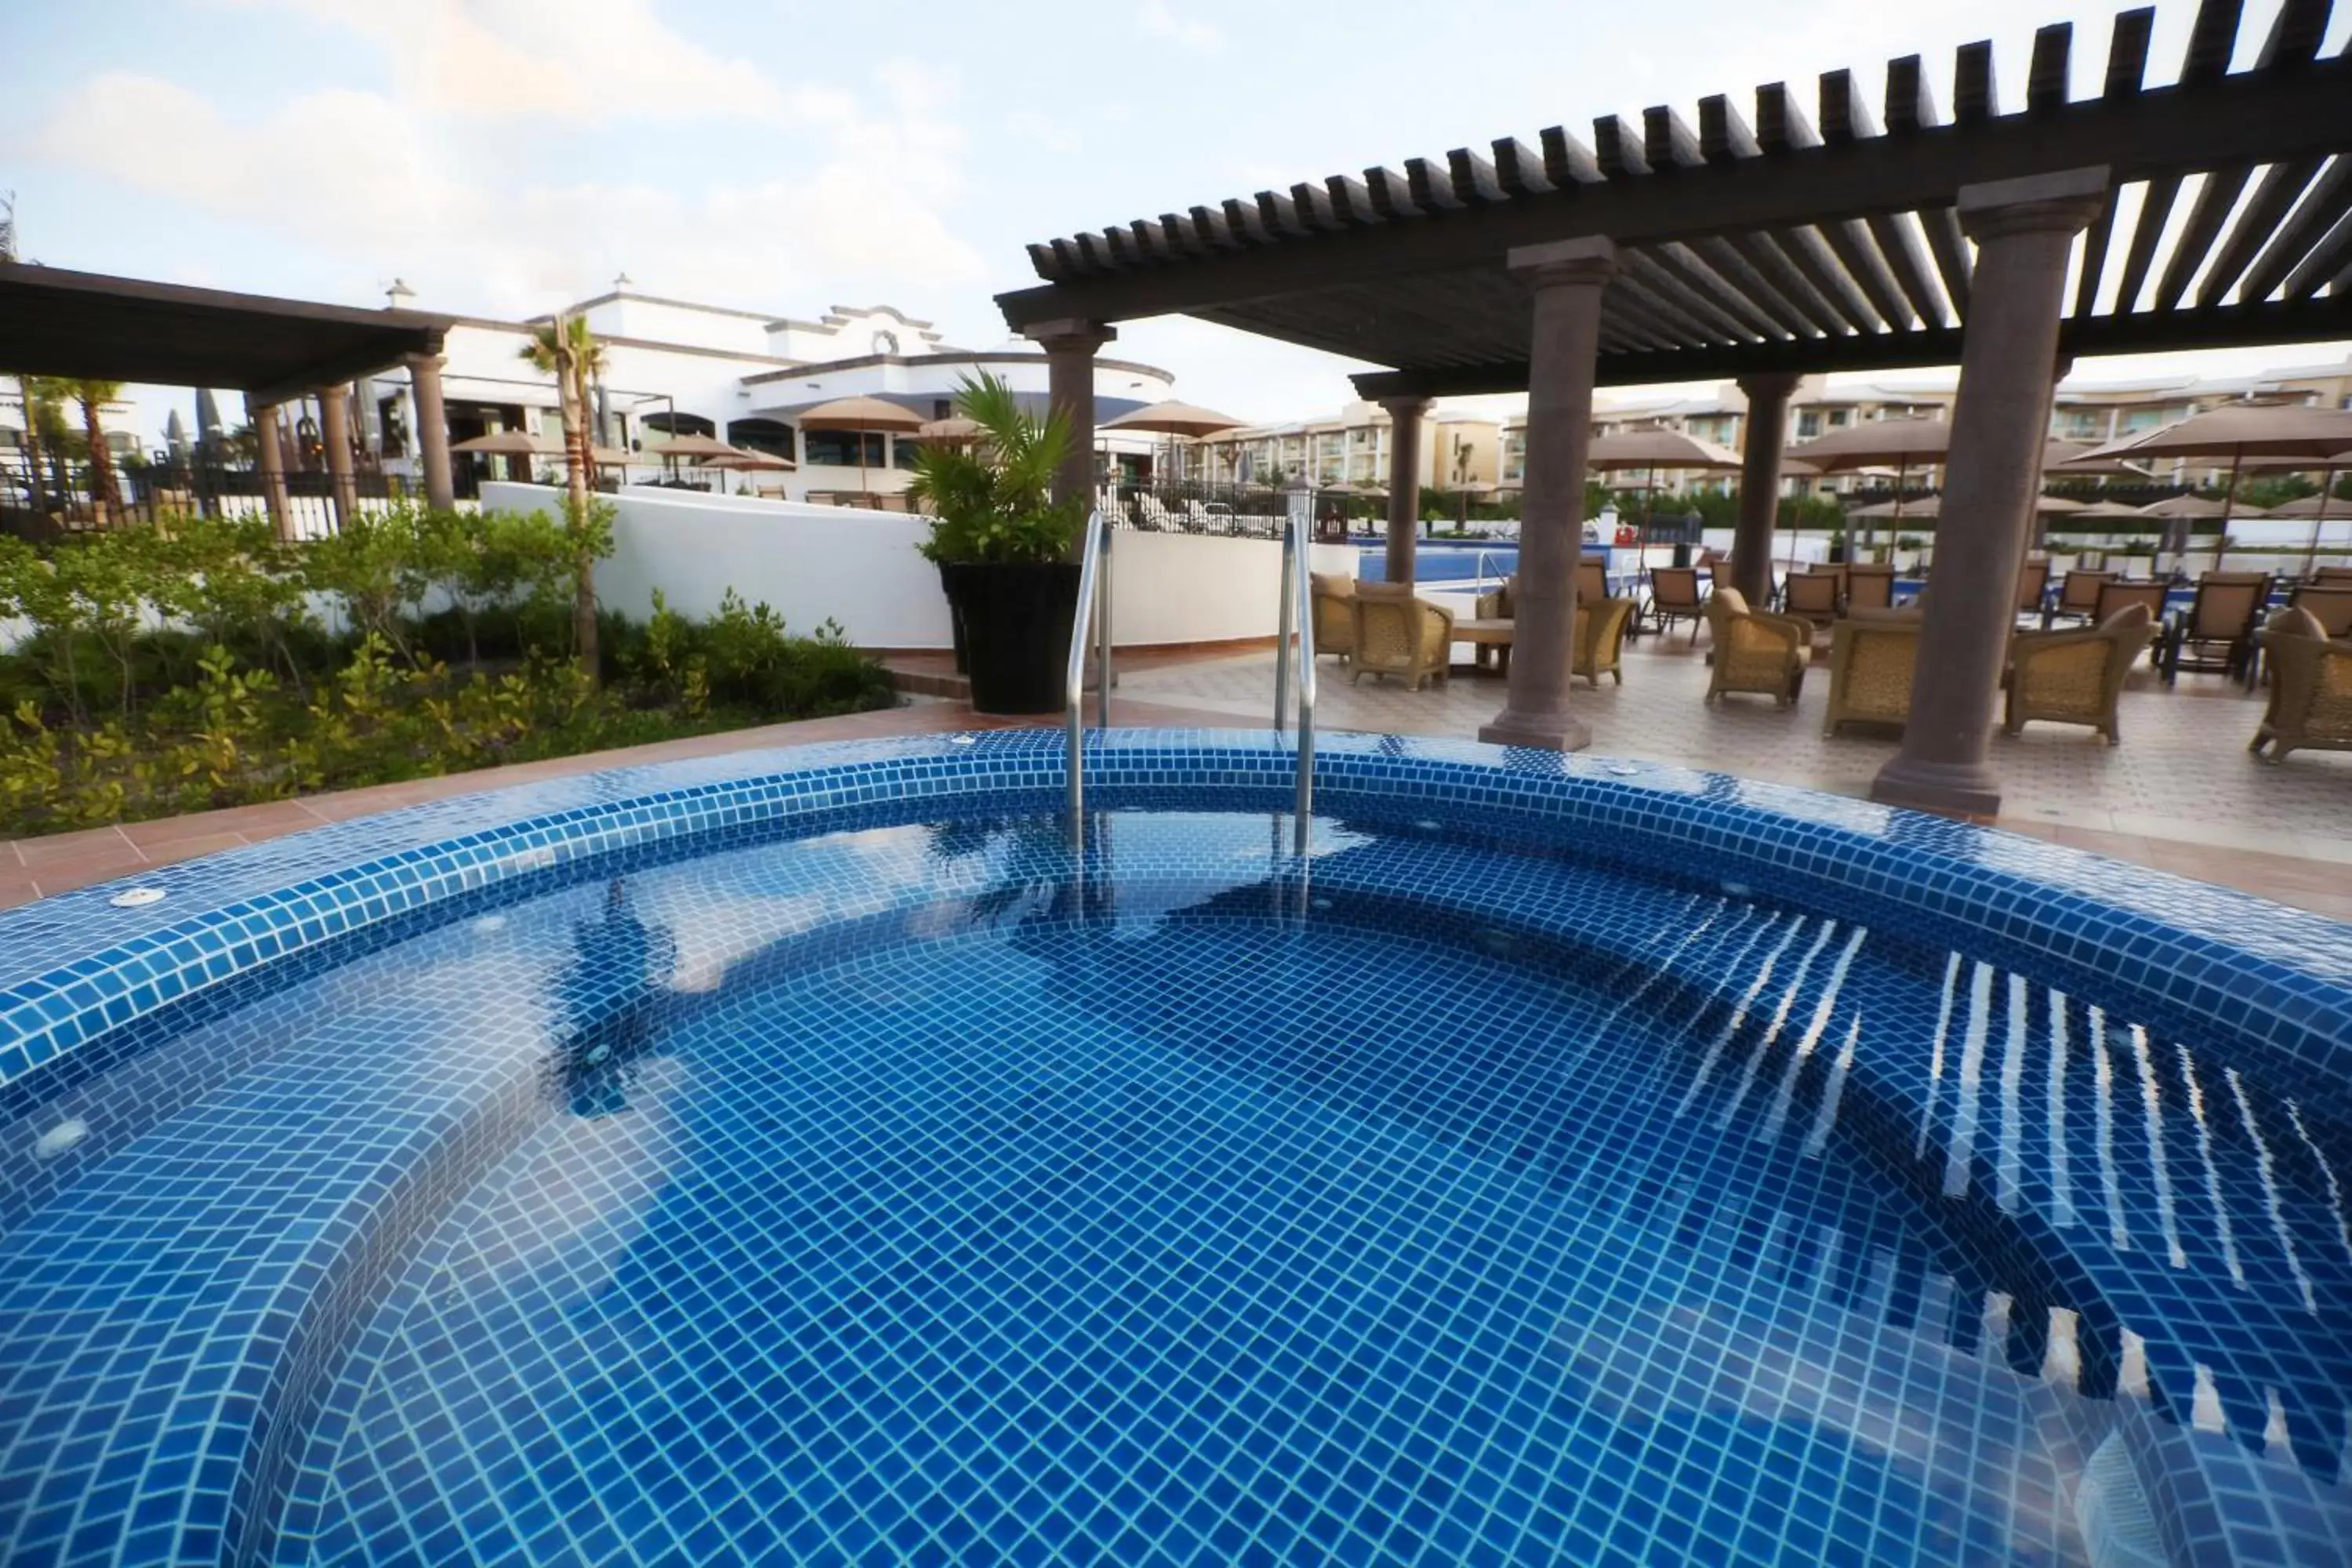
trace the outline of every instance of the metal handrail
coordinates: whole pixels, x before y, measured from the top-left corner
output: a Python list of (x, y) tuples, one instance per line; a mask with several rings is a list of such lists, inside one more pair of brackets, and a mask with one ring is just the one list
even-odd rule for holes
[(1083, 855), (1085, 831), (1082, 768), (1085, 658), (1090, 628), (1097, 636), (1097, 726), (1108, 728), (1111, 685), (1110, 531), (1099, 508), (1089, 514), (1085, 526), (1078, 598), (1072, 626), (1066, 680), (1066, 792), (1070, 839), (1074, 854)]
[(1297, 653), (1299, 662), (1297, 683), (1298, 730), (1294, 851), (1303, 861), (1307, 847), (1312, 807), (1315, 741), (1314, 711), (1317, 699), (1318, 678), (1315, 660), (1311, 583), (1311, 559), (1305, 519), (1295, 517), (1289, 522), (1289, 533), (1295, 536), (1294, 566), (1290, 586), (1297, 627)]

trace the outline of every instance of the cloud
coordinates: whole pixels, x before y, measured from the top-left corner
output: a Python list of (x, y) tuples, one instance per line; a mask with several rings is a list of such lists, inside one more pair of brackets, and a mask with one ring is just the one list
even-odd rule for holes
[(740, 118), (806, 121), (841, 109), (844, 95), (824, 87), (785, 88), (747, 60), (722, 58), (662, 25), (644, 0), (408, 0), (389, 6), (377, 0), (238, 0), (243, 5), (274, 5), (356, 33), (374, 47), (390, 64), (395, 93), (403, 101), (432, 113), (478, 119), (538, 117), (581, 122), (614, 119)]
[(1147, 37), (1171, 41), (1197, 52), (1210, 52), (1221, 48), (1225, 41), (1222, 30), (1213, 24), (1196, 17), (1179, 16), (1165, 0), (1146, 0), (1138, 14), (1138, 27)]

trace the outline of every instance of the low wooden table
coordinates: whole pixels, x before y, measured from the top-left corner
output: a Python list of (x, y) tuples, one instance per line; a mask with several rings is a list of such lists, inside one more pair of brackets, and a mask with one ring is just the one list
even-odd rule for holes
[(1475, 668), (1482, 670), (1487, 668), (1490, 655), (1495, 657), (1496, 672), (1507, 677), (1514, 636), (1515, 621), (1506, 618), (1456, 619), (1452, 628), (1454, 641), (1474, 644)]

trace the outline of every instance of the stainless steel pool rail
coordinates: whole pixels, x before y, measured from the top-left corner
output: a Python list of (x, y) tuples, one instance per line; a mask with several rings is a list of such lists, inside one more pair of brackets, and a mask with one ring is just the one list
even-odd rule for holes
[(1283, 731), (1289, 703), (1290, 661), (1297, 658), (1297, 756), (1294, 819), (1294, 855), (1306, 856), (1312, 808), (1316, 704), (1318, 679), (1315, 659), (1307, 508), (1294, 503), (1284, 533), (1275, 706), (1273, 726), (1277, 734)]
[(1104, 512), (1098, 509), (1089, 513), (1084, 529), (1080, 582), (1067, 658), (1066, 690), (1066, 796), (1069, 837), (1074, 854), (1083, 858), (1085, 837), (1083, 769), (1085, 658), (1090, 629), (1097, 639), (1097, 728), (1108, 728), (1111, 689), (1111, 530)]

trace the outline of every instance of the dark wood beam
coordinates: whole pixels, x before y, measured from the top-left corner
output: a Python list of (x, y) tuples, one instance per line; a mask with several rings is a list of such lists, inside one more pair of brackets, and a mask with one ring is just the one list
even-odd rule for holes
[(2181, 183), (2179, 175), (2163, 175), (2150, 181), (2144, 191), (2142, 203), (2126, 253), (2115, 303), (2116, 314), (2133, 313)]
[(2156, 309), (2168, 311), (2177, 308), (2189, 282), (2203, 261), (2249, 179), (2252, 171), (2242, 166), (2211, 171), (2205, 177), (2158, 282), (2155, 299)]
[(2289, 210), (2317, 171), (2321, 161), (2314, 157), (2271, 165), (2199, 286), (2197, 302), (2201, 309), (2220, 302), (2245, 272), (2263, 246), (2272, 239)]
[(1729, 247), (1758, 270), (1804, 318), (1816, 332), (1833, 335), (1850, 330), (1850, 324), (1808, 279), (1769, 234), (1751, 233), (1729, 236), (1719, 242)]
[[(1761, 96), (1758, 135), (1764, 157), (1675, 171), (1671, 176), (1627, 175), (1412, 222), (1387, 222), (1373, 232), (1317, 237), (1174, 266), (1077, 278), (1000, 297), (1013, 326), (1060, 317), (1115, 321), (1319, 287), (1339, 265), (1357, 278), (1495, 264), (1512, 247), (1597, 234), (1626, 244), (1853, 218), (1948, 204), (1960, 186), (2078, 166), (2108, 165), (2116, 181), (2177, 177), (2179, 171), (2334, 153), (2352, 145), (2352, 62), (2337, 57), (2280, 75), (2234, 77), (2065, 105), (2041, 115), (1996, 118), (1837, 147), (1770, 146)], [(1213, 247), (1232, 248), (1211, 226)], [(1391, 185), (1386, 217), (1399, 211)]]
[[(1962, 329), (1943, 328), (1839, 339), (1726, 345), (1641, 354), (1602, 354), (1596, 368), (1599, 384), (1628, 385), (1723, 379), (1754, 372), (1909, 369), (1958, 363)], [(2352, 335), (2352, 297), (2218, 307), (2210, 310), (2070, 320), (2062, 326), (2060, 352), (2071, 357), (2333, 341)], [(1412, 393), (1437, 397), (1524, 391), (1528, 368), (1523, 362), (1497, 362), (1436, 372), (1410, 369), (1360, 374), (1352, 379), (1360, 395), (1370, 397)]]
[[(2142, 89), (2154, 16), (2152, 6), (2119, 14), (2114, 23), (2101, 95), (2105, 101), (2122, 102), (2137, 97)], [(2099, 211), (2085, 232), (2083, 263), (2072, 313), (2079, 317), (2093, 313), (2110, 247), (2120, 187), (2111, 182)]]
[[(1946, 293), (1956, 313), (1966, 316), (1973, 264), (1954, 207), (1946, 204), (1923, 208), (1916, 214)], [(1886, 79), (1885, 116), (1889, 136), (1902, 136), (1937, 127), (1942, 121), (1919, 56), (1914, 55), (1889, 61)]]

